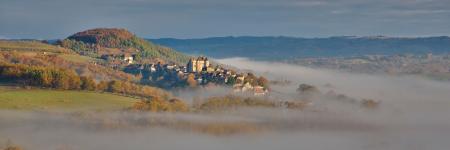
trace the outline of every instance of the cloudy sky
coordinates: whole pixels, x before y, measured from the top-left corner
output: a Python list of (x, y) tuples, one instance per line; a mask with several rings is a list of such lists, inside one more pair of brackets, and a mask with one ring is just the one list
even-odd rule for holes
[(302, 37), (320, 37), (349, 35), (362, 36), (380, 35), (391, 36), (421, 36), (450, 35), (450, 0), (444, 0), (75, 0), (0, 0), (0, 38), (38, 38), (42, 39), (57, 38), (63, 38), (75, 32), (90, 28), (103, 27), (117, 27), (126, 28), (140, 36), (150, 38), (170, 37), (181, 38), (197, 38), (215, 36), (226, 36), (251, 35), (255, 36), (278, 35)]

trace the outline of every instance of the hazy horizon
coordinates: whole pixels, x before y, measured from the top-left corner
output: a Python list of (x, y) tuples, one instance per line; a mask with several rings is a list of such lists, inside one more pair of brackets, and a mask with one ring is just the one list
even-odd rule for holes
[[(215, 38), (235, 38), (248, 37), (257, 38), (274, 37), (295, 38), (313, 39), (330, 38), (347, 38), (345, 37), (354, 38), (369, 38), (373, 37), (375, 38), (379, 37), (394, 38), (422, 38), (443, 37), (450, 37), (450, 35), (434, 35), (426, 36), (428, 35), (418, 36), (398, 36), (376, 35), (365, 35), (361, 36), (351, 35), (339, 35), (321, 36), (317, 37), (297, 36), (275, 35), (259, 35), (261, 36), (255, 35), (224, 35), (222, 36), (214, 36), (196, 37), (182, 38), (184, 37), (177, 38), (179, 37), (157, 37), (143, 36), (139, 36), (139, 37), (150, 40), (159, 39), (167, 39), (188, 40), (204, 39)], [(11, 38), (3, 36), (0, 36), (0, 40), (54, 40), (67, 38), (69, 35), (68, 36), (59, 38), (47, 38), (43, 39), (41, 38)], [(71, 35), (80, 32), (85, 30), (81, 30), (71, 34)], [(135, 35), (137, 33), (131, 32)], [(99, 27), (102, 28), (108, 28), (106, 27)]]
[[(449, 82), (436, 81), (418, 77), (351, 73), (325, 69), (317, 69), (294, 65), (261, 61), (254, 61), (244, 58), (217, 59), (216, 61), (243, 69), (251, 69), (256, 73), (265, 75), (268, 79), (286, 79), (294, 82), (289, 85), (272, 87), (278, 91), (282, 91), (283, 96), (294, 95), (299, 96), (296, 91), (299, 83), (315, 84), (321, 92), (334, 91), (357, 99), (372, 98), (380, 102), (380, 106), (375, 109), (369, 109), (362, 107), (357, 103), (331, 98), (318, 97), (313, 99), (310, 105), (306, 108), (301, 110), (278, 108), (249, 107), (237, 109), (227, 109), (223, 111), (203, 113), (188, 113), (116, 112), (104, 112), (69, 113), (21, 112), (0, 110), (0, 136), (0, 141), (6, 141), (8, 137), (25, 148), (32, 148), (37, 150), (60, 149), (92, 149), (99, 150), (122, 149), (184, 149), (189, 150), (232, 149), (265, 150), (281, 149), (286, 150), (308, 149), (327, 150), (358, 150), (362, 149), (373, 150), (445, 149), (450, 146), (448, 142), (450, 120), (446, 119), (450, 111), (448, 101), (450, 86)], [(189, 128), (180, 128), (179, 124), (187, 121), (188, 125), (246, 124), (257, 129), (262, 128), (256, 132), (239, 132), (229, 135), (218, 135), (210, 134)], [(228, 93), (223, 88), (218, 87), (215, 92), (224, 95)], [(194, 93), (187, 91), (182, 97), (196, 97)]]
[(253, 1), (249, 0), (239, 1), (233, 0), (229, 1), (191, 0), (178, 1), (174, 0), (101, 0), (92, 1), (82, 0), (78, 1), (56, 0), (33, 1), (29, 0), (0, 1), (0, 18), (2, 22), (0, 29), (0, 38), (21, 39), (51, 39), (64, 38), (76, 32), (88, 29), (102, 27), (118, 27), (127, 29), (141, 37), (150, 38), (195, 38), (250, 35), (257, 36), (327, 37), (344, 35), (365, 36), (381, 35), (397, 37), (436, 36), (450, 36), (450, 31), (447, 26), (450, 22), (450, 2), (443, 0), (389, 0), (375, 1), (341, 0), (336, 1), (326, 0), (285, 0), (277, 1), (269, 0)]

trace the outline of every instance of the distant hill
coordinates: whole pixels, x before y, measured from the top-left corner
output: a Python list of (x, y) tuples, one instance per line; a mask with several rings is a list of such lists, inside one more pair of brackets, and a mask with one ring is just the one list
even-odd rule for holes
[(168, 46), (189, 54), (212, 56), (217, 58), (234, 57), (247, 57), (257, 59), (283, 59), (303, 57), (319, 57), (342, 56), (351, 56), (375, 54), (386, 55), (409, 53), (419, 54), (424, 53), (446, 53), (450, 52), (450, 37), (443, 36), (439, 37), (407, 38), (395, 38), (379, 36), (371, 37), (356, 37), (352, 36), (321, 38), (306, 38), (284, 37), (258, 37), (244, 36), (242, 37), (219, 37), (199, 39), (174, 39), (170, 38), (156, 39), (149, 39), (153, 42), (162, 45)]
[(160, 59), (171, 62), (182, 63), (186, 63), (190, 57), (167, 47), (156, 45), (150, 42), (136, 36), (132, 33), (124, 29), (112, 28), (97, 28), (76, 33), (63, 40), (57, 43), (63, 47), (72, 49), (81, 54), (96, 57), (106, 54), (111, 55), (109, 54), (119, 55), (128, 53), (129, 54), (135, 54), (137, 59)]

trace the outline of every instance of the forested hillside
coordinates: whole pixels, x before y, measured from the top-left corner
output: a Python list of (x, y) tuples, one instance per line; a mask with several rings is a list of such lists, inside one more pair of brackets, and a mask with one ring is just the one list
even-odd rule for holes
[(59, 41), (58, 44), (66, 48), (72, 49), (78, 53), (84, 55), (95, 57), (99, 57), (102, 55), (108, 55), (112, 54), (117, 55), (128, 53), (126, 54), (132, 54), (136, 56), (136, 60), (139, 61), (147, 59), (160, 59), (171, 62), (182, 63), (186, 63), (190, 57), (167, 47), (156, 45), (150, 42), (140, 38), (136, 36), (130, 32), (124, 29), (108, 28), (98, 28), (96, 29), (92, 29), (80, 32), (70, 36), (66, 39)]
[[(165, 101), (172, 97), (170, 93), (160, 88), (143, 85), (139, 84), (139, 78), (133, 75), (124, 72), (120, 70), (111, 68), (101, 64), (105, 64), (104, 60), (81, 55), (74, 53), (72, 49), (63, 48), (38, 41), (10, 40), (0, 41), (0, 88), (6, 87), (12, 89), (9, 91), (15, 91), (18, 89), (47, 89), (37, 93), (46, 95), (50, 90), (68, 91), (103, 92), (114, 93), (126, 96), (135, 97), (141, 99), (151, 99), (156, 98)], [(13, 95), (4, 96), (8, 99), (16, 99), (19, 98)], [(6, 104), (0, 103), (1, 107)]]

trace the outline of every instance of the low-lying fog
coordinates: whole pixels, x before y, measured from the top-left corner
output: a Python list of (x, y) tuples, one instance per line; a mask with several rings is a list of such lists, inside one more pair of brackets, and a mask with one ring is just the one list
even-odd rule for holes
[(301, 66), (287, 64), (266, 62), (253, 61), (243, 58), (231, 58), (218, 60), (221, 63), (234, 66), (246, 70), (251, 70), (257, 73), (265, 76), (272, 80), (289, 80), (294, 82), (288, 86), (273, 86), (274, 90), (284, 93), (289, 94), (295, 93), (300, 83), (305, 83), (317, 86), (321, 92), (325, 93), (329, 91), (333, 91), (337, 93), (341, 93), (351, 97), (362, 98), (369, 98), (381, 101), (384, 106), (399, 109), (403, 108), (408, 110), (436, 112), (437, 111), (450, 111), (450, 82), (435, 81), (415, 76), (395, 76), (381, 75), (355, 74), (323, 69), (314, 69)]
[[(290, 110), (279, 108), (246, 108), (213, 113), (197, 113), (171, 114), (107, 112), (78, 115), (62, 113), (35, 113), (0, 111), (0, 149), (9, 138), (14, 143), (30, 150), (83, 149), (101, 150), (146, 149), (169, 150), (183, 149), (188, 150), (227, 150), (231, 149), (254, 150), (297, 150), (301, 149), (322, 150), (359, 150), (363, 149), (374, 150), (441, 150), (450, 149), (450, 84), (411, 76), (390, 76), (359, 74), (353, 74), (329, 70), (313, 69), (304, 67), (278, 63), (258, 62), (242, 58), (220, 59), (220, 63), (231, 65), (238, 68), (251, 70), (259, 75), (263, 75), (273, 80), (289, 80), (294, 83), (284, 86), (272, 86), (273, 90), (280, 96), (295, 96), (297, 87), (301, 82), (317, 86), (322, 93), (332, 91), (359, 99), (366, 98), (374, 99), (381, 102), (377, 109), (365, 109), (355, 105), (331, 100), (318, 100), (312, 102), (312, 109), (298, 110)], [(227, 130), (231, 127), (232, 134), (213, 134), (218, 131)], [(185, 92), (180, 95), (191, 98), (198, 95)], [(208, 95), (220, 95), (222, 90), (220, 88)], [(228, 125), (224, 129), (220, 128), (224, 124)]]

